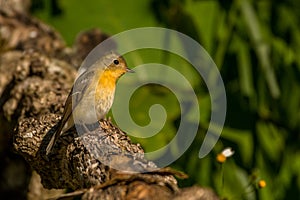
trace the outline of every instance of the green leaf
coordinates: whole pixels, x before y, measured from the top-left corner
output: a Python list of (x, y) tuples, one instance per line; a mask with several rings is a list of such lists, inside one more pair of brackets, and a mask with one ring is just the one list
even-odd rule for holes
[(247, 26), (249, 30), (249, 35), (251, 39), (253, 42), (256, 54), (258, 58), (263, 71), (270, 90), (271, 94), (273, 98), (278, 98), (280, 95), (280, 91), (276, 78), (274, 71), (271, 65), (270, 57), (269, 52), (270, 54), (270, 49), (262, 35), (262, 31), (260, 27), (260, 24), (258, 20), (254, 10), (252, 6), (249, 2), (248, 0), (241, 0), (241, 10), (244, 16), (244, 19)]
[(257, 130), (258, 134), (257, 134), (259, 142), (261, 147), (267, 155), (270, 160), (274, 161), (278, 161), (281, 157), (281, 155), (284, 149), (284, 134), (277, 127), (270, 123), (264, 122), (258, 122), (257, 125)]

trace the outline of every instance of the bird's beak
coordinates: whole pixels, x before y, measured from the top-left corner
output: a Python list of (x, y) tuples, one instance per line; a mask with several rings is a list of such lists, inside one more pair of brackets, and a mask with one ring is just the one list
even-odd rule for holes
[(135, 73), (135, 71), (131, 69), (127, 68), (126, 67), (126, 72), (133, 73)]

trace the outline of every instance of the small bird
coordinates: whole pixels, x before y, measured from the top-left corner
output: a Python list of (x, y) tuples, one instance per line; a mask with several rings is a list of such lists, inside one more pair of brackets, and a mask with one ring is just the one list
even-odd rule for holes
[(77, 78), (66, 101), (64, 111), (62, 118), (58, 124), (57, 128), (50, 141), (46, 149), (46, 156), (50, 153), (58, 138), (65, 132), (76, 124), (82, 124), (86, 129), (86, 125), (97, 123), (99, 119), (103, 119), (110, 109), (113, 103), (116, 85), (117, 80), (124, 74), (127, 72), (134, 72), (128, 68), (126, 62), (123, 57), (114, 52), (110, 52), (98, 60)]

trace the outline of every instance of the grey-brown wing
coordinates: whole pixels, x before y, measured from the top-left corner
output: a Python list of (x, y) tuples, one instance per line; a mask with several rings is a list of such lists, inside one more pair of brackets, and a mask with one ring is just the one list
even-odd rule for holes
[(95, 73), (96, 73), (95, 70), (88, 70), (79, 76), (76, 80), (72, 88), (72, 90), (70, 95), (73, 105), (73, 109), (77, 106), (82, 99), (87, 89), (90, 85), (93, 80)]
[(56, 130), (47, 146), (46, 151), (46, 155), (47, 155), (51, 152), (54, 145), (62, 133), (62, 131), (67, 122), (71, 124), (68, 124), (68, 127), (72, 127), (73, 124), (74, 126), (74, 122), (69, 120), (72, 114), (72, 110), (75, 109), (82, 99), (86, 91), (93, 79), (93, 77), (95, 73), (94, 69), (93, 71), (88, 71), (79, 76), (76, 80), (68, 97), (66, 101), (62, 118), (59, 123), (58, 126), (57, 130)]

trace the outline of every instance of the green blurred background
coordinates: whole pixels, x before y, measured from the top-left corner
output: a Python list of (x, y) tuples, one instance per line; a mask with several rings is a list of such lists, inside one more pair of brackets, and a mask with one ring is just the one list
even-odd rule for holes
[[(199, 149), (209, 123), (210, 109), (210, 99), (205, 85), (195, 70), (183, 63), (182, 72), (190, 81), (196, 92), (200, 103), (201, 118), (198, 133), (192, 145), (180, 159), (173, 163), (172, 167), (183, 171), (190, 175), (189, 180), (179, 181), (181, 186), (187, 186), (196, 184), (213, 188), (223, 199), (297, 199), (300, 195), (300, 50), (300, 2), (296, 0), (261, 0), (257, 1), (241, 0), (135, 0), (128, 1), (120, 0), (92, 0), (84, 2), (77, 0), (33, 0), (32, 11), (34, 15), (56, 28), (62, 35), (70, 46), (79, 32), (91, 28), (99, 27), (102, 31), (111, 35), (130, 29), (144, 26), (165, 27), (177, 30), (190, 36), (199, 42), (211, 56), (220, 70), (226, 88), (227, 100), (227, 112), (226, 123), (219, 141), (210, 154), (202, 159), (198, 158)], [(138, 124), (143, 125), (149, 123), (148, 110), (151, 105), (157, 103), (162, 104), (166, 108), (168, 115), (167, 122), (159, 134), (148, 139), (133, 138), (134, 141), (140, 142), (147, 152), (165, 145), (174, 137), (180, 116), (180, 111), (175, 96), (167, 89), (160, 86), (149, 85), (141, 88), (133, 96), (131, 102), (131, 115)], [(150, 49), (127, 57), (128, 64), (135, 66), (143, 63), (159, 61), (151, 59), (154, 54)], [(216, 161), (216, 155), (229, 146), (235, 150), (234, 156), (228, 159), (225, 163), (221, 164)], [(259, 189), (256, 182), (262, 179), (268, 184), (265, 188)], [(171, 56), (163, 64), (182, 63)]]

